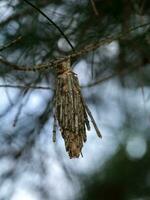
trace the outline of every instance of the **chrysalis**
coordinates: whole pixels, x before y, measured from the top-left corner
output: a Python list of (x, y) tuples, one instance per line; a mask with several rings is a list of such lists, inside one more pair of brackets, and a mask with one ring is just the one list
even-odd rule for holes
[(89, 131), (90, 130), (90, 126), (88, 118), (88, 114), (90, 116), (94, 126), (96, 129), (98, 136), (101, 137), (101, 135), (91, 114), (83, 99), (77, 76), (71, 69), (70, 65), (70, 58), (66, 61), (61, 63), (61, 66), (58, 67), (57, 74), (56, 86), (55, 99), (55, 115), (59, 125), (61, 133), (65, 143), (66, 150), (71, 158), (78, 158), (82, 152), (83, 143), (86, 142), (86, 127)]

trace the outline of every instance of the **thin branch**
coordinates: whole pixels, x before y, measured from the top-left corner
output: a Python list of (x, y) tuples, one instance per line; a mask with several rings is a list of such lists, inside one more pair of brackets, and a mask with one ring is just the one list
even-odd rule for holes
[(93, 80), (94, 78), (94, 61), (95, 53), (96, 52), (92, 51), (91, 58), (91, 74)]
[(98, 79), (95, 81), (86, 85), (81, 86), (82, 88), (93, 87), (98, 84), (108, 80), (112, 78), (113, 78), (118, 75), (118, 73), (114, 73), (110, 75), (100, 79)]
[(55, 90), (53, 88), (44, 86), (39, 86), (25, 85), (16, 85), (2, 84), (1, 86), (0, 84), (0, 89), (1, 87), (10, 88), (22, 88), (20, 89), (24, 88), (23, 89), (29, 88), (30, 90), (30, 88), (34, 89), (38, 89), (51, 90)]
[(0, 63), (4, 63), (3, 64), (11, 67), (15, 70), (24, 71), (28, 71), (26, 72), (31, 71), (36, 72), (40, 70), (49, 69), (53, 67), (52, 65), (50, 66), (46, 64), (46, 65), (41, 64), (30, 67), (26, 66), (20, 66), (10, 62), (2, 58), (0, 58)]
[(25, 88), (23, 91), (21, 96), (23, 97), (21, 97), (22, 99), (19, 103), (19, 108), (18, 106), (17, 113), (15, 115), (13, 122), (13, 126), (14, 128), (17, 124), (19, 120), (19, 118), (22, 112), (22, 110), (25, 104), (28, 100), (30, 96), (30, 93), (28, 92), (29, 90), (29, 88)]
[(8, 48), (16, 43), (22, 39), (22, 36), (17, 37), (15, 40), (14, 40), (9, 43), (5, 44), (4, 46), (0, 48), (0, 51), (2, 51)]
[(98, 41), (89, 45), (87, 45), (83, 48), (78, 51), (71, 54), (67, 56), (56, 59), (51, 60), (44, 64), (36, 65), (32, 67), (28, 67), (22, 66), (23, 67), (18, 66), (15, 64), (9, 62), (1, 58), (0, 57), (0, 62), (4, 64), (8, 65), (12, 67), (16, 70), (27, 71), (35, 71), (48, 69), (52, 68), (57, 67), (63, 62), (69, 59), (77, 58), (82, 56), (90, 52), (95, 50), (101, 46), (107, 44), (108, 44), (115, 40), (119, 40), (124, 38), (128, 36), (129, 33), (135, 30), (143, 27), (148, 26), (150, 25), (150, 22), (132, 28), (127, 32), (123, 33), (123, 34), (121, 33), (116, 36), (112, 36), (106, 37), (105, 38)]
[(116, 72), (103, 78), (99, 79), (98, 79), (95, 81), (86, 85), (81, 86), (82, 88), (93, 87), (100, 83), (101, 83), (115, 77), (115, 76), (122, 75), (126, 75), (135, 71), (139, 69), (140, 67), (141, 69), (141, 65), (135, 65), (135, 66), (127, 70), (128, 69), (118, 72)]
[[(141, 66), (137, 66), (133, 68), (127, 71), (128, 70), (120, 72), (111, 74), (103, 78), (99, 79), (98, 79), (95, 81), (86, 85), (82, 85), (81, 88), (93, 87), (100, 83), (104, 82), (112, 78), (113, 78), (118, 75), (123, 74), (121, 75), (126, 75), (130, 72), (133, 72), (139, 68)], [(28, 88), (26, 87), (30, 88), (37, 89), (54, 90), (53, 88), (44, 86), (33, 86), (29, 85), (23, 86), (19, 85), (15, 85), (3, 84), (5, 85), (0, 85), (0, 87), (15, 88)]]
[(96, 16), (99, 16), (99, 13), (96, 7), (94, 0), (90, 0), (91, 2), (92, 7), (94, 12)]
[(100, 39), (100, 40), (94, 43), (88, 45), (83, 48), (77, 52), (74, 53), (69, 56), (72, 58), (73, 58), (84, 55), (85, 54), (97, 49), (98, 48), (103, 45), (108, 44), (115, 40), (118, 40), (123, 39), (128, 36), (129, 33), (136, 30), (137, 29), (147, 26), (149, 26), (150, 25), (150, 21), (149, 23), (146, 23), (132, 28), (128, 31), (123, 33), (122, 32), (120, 33), (116, 36), (112, 36), (104, 37), (104, 39)]
[[(0, 63), (2, 63), (11, 67), (16, 70), (26, 71), (24, 70), (27, 69), (23, 66), (21, 67), (4, 59), (2, 58), (0, 58)], [(31, 70), (34, 71), (34, 70), (35, 69)]]
[(90, 110), (84, 101), (83, 100), (84, 104), (84, 105), (88, 114), (95, 129), (98, 136), (98, 137), (102, 138), (102, 136), (99, 129), (98, 128), (96, 123), (94, 119)]
[(39, 12), (40, 12), (40, 14), (44, 16), (57, 30), (58, 28), (58, 30), (65, 39), (70, 46), (73, 51), (75, 50), (68, 38), (58, 25), (52, 20), (42, 11), (36, 6), (34, 5), (30, 2), (26, 0), (24, 0), (25, 2), (31, 6), (36, 10)]

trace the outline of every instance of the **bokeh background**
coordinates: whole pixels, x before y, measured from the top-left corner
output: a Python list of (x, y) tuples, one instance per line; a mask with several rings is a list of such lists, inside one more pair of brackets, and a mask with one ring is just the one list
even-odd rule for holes
[[(55, 86), (55, 75), (52, 70), (44, 70), (40, 72), (18, 72), (8, 65), (0, 63), (0, 200), (100, 200), (150, 200), (150, 194), (150, 69), (150, 26), (146, 25), (129, 33), (123, 39), (113, 41), (81, 57), (77, 58), (72, 67), (78, 75), (84, 97), (95, 119), (102, 134), (102, 139), (98, 138), (93, 127), (87, 134), (88, 139), (83, 148), (83, 158), (75, 159), (69, 159), (64, 146), (64, 142), (58, 129), (56, 143), (52, 143), (53, 113), (53, 98)], [(57, 0), (30, 0), (61, 28), (77, 51), (86, 45), (97, 41), (109, 35), (114, 37), (120, 33), (125, 34), (132, 28), (150, 22), (150, 1), (146, 0), (141, 1), (137, 0)], [(0, 52), (0, 58), (21, 66), (32, 66), (46, 62), (51, 59), (58, 58), (69, 54), (73, 51), (58, 30), (38, 12), (22, 0), (0, 0), (0, 48), (22, 35), (22, 39), (10, 47)], [(42, 85), (41, 89), (35, 88)]]

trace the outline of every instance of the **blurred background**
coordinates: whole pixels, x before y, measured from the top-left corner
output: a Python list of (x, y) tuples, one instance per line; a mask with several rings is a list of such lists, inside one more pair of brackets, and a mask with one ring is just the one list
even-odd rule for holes
[[(102, 139), (98, 138), (93, 127), (87, 134), (87, 140), (83, 148), (83, 158), (75, 159), (69, 159), (64, 146), (64, 142), (58, 129), (56, 143), (52, 143), (53, 115), (53, 98), (55, 86), (55, 75), (52, 70), (44, 70), (40, 72), (22, 72), (14, 70), (9, 64), (0, 63), (0, 200), (112, 200), (150, 200), (150, 75), (150, 26), (144, 26), (129, 33), (122, 40), (115, 40), (81, 57), (77, 58), (72, 67), (78, 75), (83, 95), (102, 134)], [(125, 34), (132, 28), (150, 22), (150, 1), (146, 0), (88, 0), (29, 0), (39, 8), (62, 29), (77, 52), (86, 45), (93, 43), (108, 36), (116, 36), (120, 33)], [(22, 35), (22, 39), (10, 47), (0, 51), (0, 58), (20, 66), (32, 66), (46, 62), (51, 59), (58, 58), (69, 54), (73, 51), (60, 32), (46, 19), (38, 12), (25, 2), (20, 0), (0, 0), (0, 48)]]

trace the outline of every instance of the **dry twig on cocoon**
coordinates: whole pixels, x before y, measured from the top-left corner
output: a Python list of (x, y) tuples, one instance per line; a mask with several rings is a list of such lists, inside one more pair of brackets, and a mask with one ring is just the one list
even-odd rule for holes
[[(83, 143), (86, 142), (86, 127), (89, 131), (90, 130), (90, 126), (88, 118), (88, 114), (89, 115), (97, 133), (100, 138), (101, 136), (100, 132), (98, 129), (95, 122), (89, 109), (85, 103), (82, 96), (77, 75), (71, 70), (70, 63), (70, 59), (67, 60), (62, 62), (57, 69), (57, 79), (55, 97), (55, 115), (59, 125), (61, 133), (65, 143), (66, 150), (71, 158), (79, 157), (82, 152)], [(55, 135), (56, 131), (54, 129), (53, 134), (54, 132), (54, 137), (55, 139)], [(55, 118), (54, 121), (55, 123)]]

